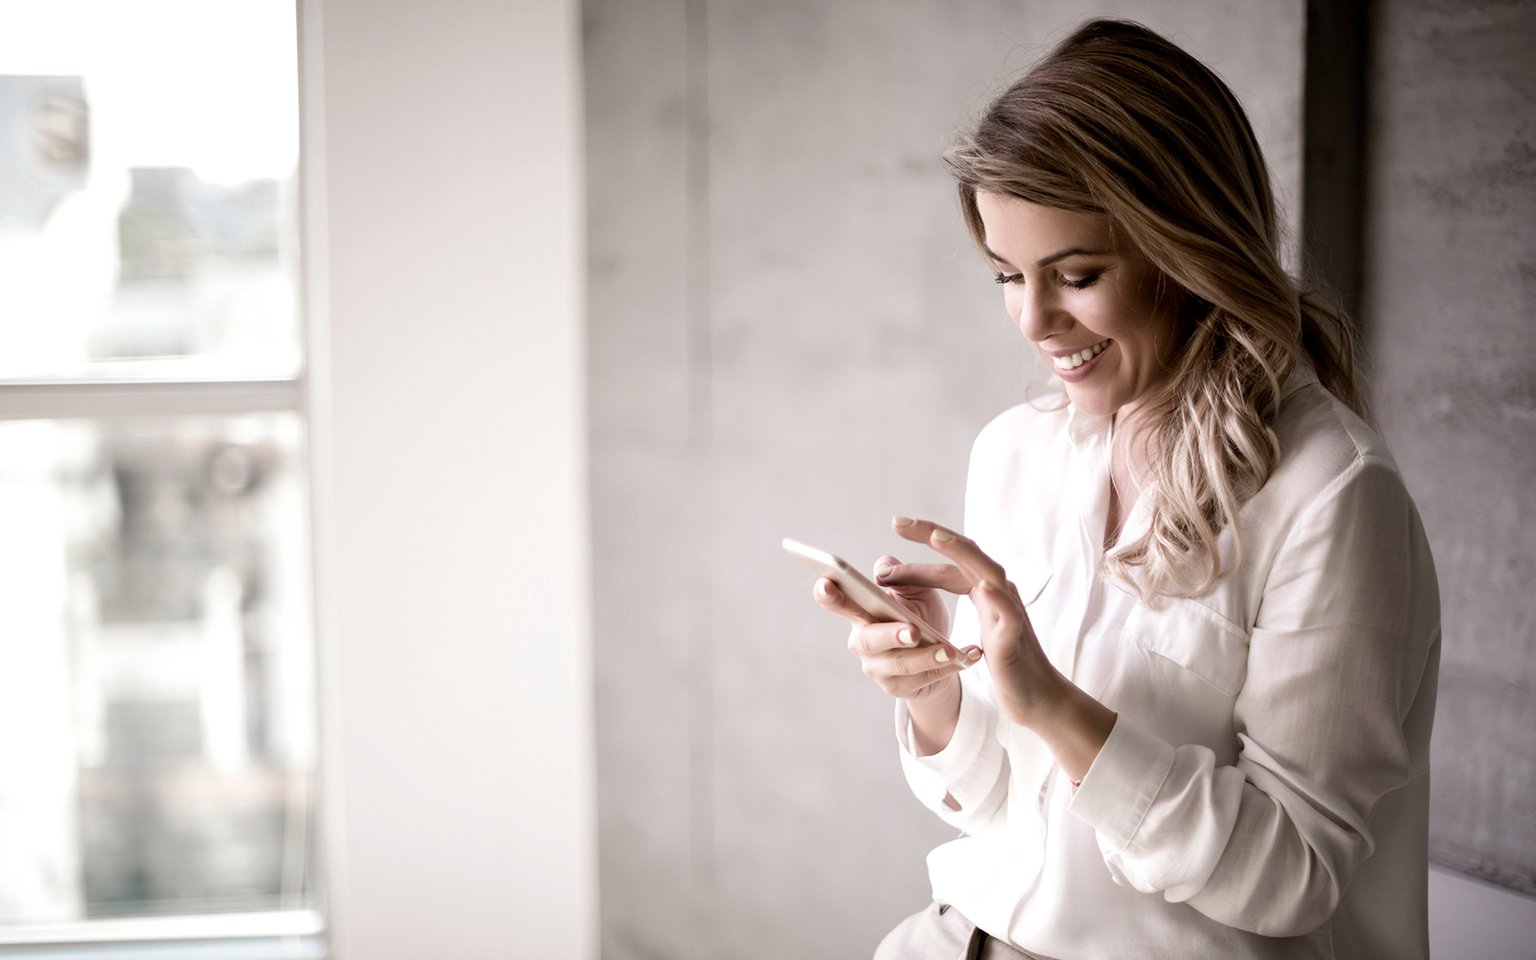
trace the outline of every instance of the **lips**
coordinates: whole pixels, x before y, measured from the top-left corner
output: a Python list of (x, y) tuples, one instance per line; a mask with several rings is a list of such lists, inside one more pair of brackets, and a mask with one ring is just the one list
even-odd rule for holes
[(1108, 347), (1111, 341), (1107, 339), (1076, 352), (1062, 356), (1052, 357), (1053, 364), (1057, 370), (1072, 370), (1090, 361)]
[(1060, 357), (1052, 357), (1053, 371), (1057, 378), (1066, 383), (1077, 383), (1092, 377), (1109, 353), (1109, 348), (1116, 342), (1110, 339)]

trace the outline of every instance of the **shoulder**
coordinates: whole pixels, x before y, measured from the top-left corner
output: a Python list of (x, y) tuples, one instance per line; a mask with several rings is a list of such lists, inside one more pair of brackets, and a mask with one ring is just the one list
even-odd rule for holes
[(1246, 516), (1256, 549), (1251, 577), (1256, 593), (1309, 591), (1304, 602), (1286, 601), (1270, 605), (1269, 621), (1316, 622), (1342, 617), (1359, 624), (1394, 624), (1397, 635), (1414, 635), (1427, 644), (1438, 631), (1438, 583), (1430, 544), (1419, 514), (1396, 463), (1379, 433), (1319, 385), (1311, 384), (1288, 396), (1275, 428), (1283, 454), (1270, 480), (1250, 504), (1257, 509)]
[(1387, 494), (1395, 493), (1407, 497), (1396, 462), (1380, 434), (1321, 385), (1313, 381), (1287, 395), (1274, 427), (1281, 455), (1265, 489), (1272, 494), (1280, 494), (1291, 505), (1300, 509), (1347, 484), (1367, 483)]
[[(1313, 590), (1311, 617), (1322, 617), (1321, 606), (1336, 600), (1365, 603), (1368, 595), (1410, 597), (1398, 605), (1424, 625), (1434, 622), (1437, 590), (1432, 557), (1420, 518), (1391, 452), (1378, 432), (1319, 384), (1313, 381), (1287, 393), (1274, 426), (1281, 456), (1265, 485), (1241, 508), (1239, 522), (1242, 538), (1241, 562), (1230, 579), (1229, 606), (1222, 612), (1232, 621), (1254, 627), (1267, 603), (1270, 616), (1288, 607), (1267, 600), (1272, 590)], [(1359, 590), (1365, 570), (1376, 583), (1373, 590)], [(1377, 610), (1368, 620), (1387, 622), (1386, 614)]]
[(1392, 544), (1401, 564), (1421, 559), (1428, 570), (1428, 548), (1419, 514), (1396, 462), (1380, 434), (1322, 386), (1313, 382), (1287, 395), (1275, 427), (1282, 454), (1268, 482), (1244, 508), (1245, 527), (1256, 534), (1253, 544), (1271, 559), (1288, 552), (1347, 553), (1360, 546)]

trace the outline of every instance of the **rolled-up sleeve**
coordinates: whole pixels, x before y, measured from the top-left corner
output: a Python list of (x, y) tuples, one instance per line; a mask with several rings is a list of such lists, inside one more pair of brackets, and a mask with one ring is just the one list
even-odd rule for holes
[(1272, 562), (1249, 642), (1246, 675), (1232, 707), (1239, 749), (1235, 763), (1218, 764), (1213, 750), (1199, 744), (1174, 744), (1122, 717), (1071, 800), (1071, 812), (1094, 827), (1106, 865), (1117, 881), (1188, 905), (1225, 924), (1268, 936), (1296, 936), (1312, 931), (1330, 918), (1358, 865), (1373, 852), (1371, 814), (1383, 797), (1427, 773), (1428, 725), (1410, 721), (1415, 705), (1431, 677), (1439, 643), (1438, 589), (1422, 525), (1394, 467), (1385, 460), (1362, 456), (1296, 516)]

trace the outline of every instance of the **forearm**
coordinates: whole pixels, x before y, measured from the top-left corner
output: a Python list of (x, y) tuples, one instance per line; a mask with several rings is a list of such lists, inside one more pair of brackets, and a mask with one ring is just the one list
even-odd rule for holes
[(937, 684), (923, 695), (908, 700), (907, 704), (912, 726), (912, 745), (917, 756), (930, 756), (941, 752), (952, 740), (960, 716), (961, 684), (957, 675), (951, 675)]
[[(1046, 692), (1031, 698), (1031, 709), (1027, 715), (1008, 718), (1032, 730), (1045, 744), (1071, 780), (1081, 780), (1091, 766), (1113, 729), (1117, 714), (1052, 668)], [(961, 713), (962, 684), (956, 675), (943, 680), (944, 686), (907, 701), (912, 735), (911, 743), (914, 755), (920, 757), (933, 756), (943, 751), (953, 739)], [(960, 804), (947, 795), (944, 802), (952, 809), (959, 810)]]
[(1109, 736), (1117, 719), (1116, 713), (1069, 680), (1057, 674), (1059, 681), (1051, 695), (1040, 702), (1022, 722), (1043, 741), (1069, 779), (1077, 781), (1083, 778)]

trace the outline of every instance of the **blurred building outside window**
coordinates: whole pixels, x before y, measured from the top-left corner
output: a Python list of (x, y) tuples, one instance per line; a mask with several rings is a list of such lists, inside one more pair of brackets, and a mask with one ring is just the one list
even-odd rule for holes
[(0, 954), (26, 944), (273, 937), (285, 940), (289, 957), (321, 955), (311, 836), (316, 729), (297, 221), (298, 111), (296, 12), (293, 0), (54, 0), (0, 6), (0, 730)]

